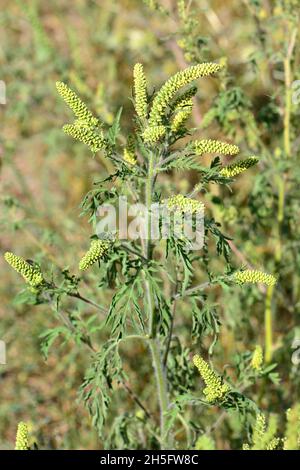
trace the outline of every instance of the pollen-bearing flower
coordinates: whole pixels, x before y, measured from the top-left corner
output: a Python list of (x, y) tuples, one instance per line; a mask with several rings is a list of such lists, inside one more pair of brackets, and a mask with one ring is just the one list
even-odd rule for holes
[(193, 214), (202, 212), (204, 208), (204, 204), (202, 202), (195, 199), (186, 197), (180, 194), (171, 197), (164, 201), (165, 204), (169, 211), (172, 211), (178, 213), (188, 212)]
[(197, 92), (197, 87), (192, 87), (180, 96), (174, 101), (170, 107), (172, 112), (176, 113), (172, 120), (171, 127), (171, 132), (175, 133), (181, 130), (187, 120), (190, 116), (192, 112), (193, 103), (192, 98)]
[(261, 283), (266, 285), (271, 286), (275, 285), (277, 281), (276, 277), (271, 274), (269, 274), (256, 270), (246, 270), (242, 271), (238, 271), (234, 273), (233, 278), (235, 282), (239, 284), (252, 283)]
[(256, 345), (255, 349), (252, 356), (251, 362), (251, 366), (254, 370), (259, 371), (260, 371), (263, 363), (263, 351), (261, 346), (260, 345)]
[(102, 132), (97, 133), (91, 129), (87, 127), (81, 126), (75, 123), (76, 124), (68, 124), (63, 126), (63, 130), (66, 134), (83, 143), (88, 146), (93, 153), (95, 153), (106, 146), (106, 142)]
[(265, 416), (261, 413), (257, 414), (256, 418), (255, 427), (254, 425), (252, 440), (253, 438), (254, 443), (259, 443), (264, 440), (264, 437), (267, 429)]
[(78, 97), (76, 93), (71, 89), (63, 82), (56, 82), (56, 87), (60, 95), (73, 112), (78, 119), (82, 121), (87, 125), (91, 127), (95, 127), (99, 122), (97, 118), (93, 116), (93, 115), (82, 100)]
[(146, 143), (153, 143), (157, 142), (160, 138), (164, 136), (166, 132), (166, 128), (164, 126), (160, 125), (160, 126), (147, 127), (143, 133), (142, 135), (143, 139)]
[(106, 255), (109, 250), (111, 246), (111, 241), (107, 240), (94, 239), (91, 242), (90, 248), (80, 261), (79, 264), (79, 269), (81, 270), (85, 270), (87, 269), (93, 264), (97, 261), (101, 259)]
[(44, 280), (41, 271), (37, 267), (30, 264), (25, 259), (10, 252), (6, 252), (4, 256), (5, 259), (10, 266), (20, 274), (22, 275), (26, 282), (32, 286), (32, 287), (36, 287), (43, 283)]
[(206, 361), (199, 355), (195, 355), (193, 358), (193, 363), (197, 368), (206, 386), (203, 392), (208, 402), (217, 402), (224, 399), (226, 395), (230, 390), (229, 385), (223, 383), (221, 378), (212, 370)]
[(23, 422), (20, 422), (17, 429), (15, 446), (15, 450), (29, 450), (28, 430), (27, 424)]
[(161, 88), (154, 99), (150, 113), (150, 117), (149, 122), (150, 126), (158, 126), (162, 123), (164, 114), (167, 107), (170, 106), (172, 100), (180, 89), (198, 78), (211, 75), (219, 71), (221, 67), (219, 64), (213, 63), (203, 63), (201, 64), (195, 65), (178, 72), (168, 80)]
[(277, 420), (275, 415), (271, 416), (269, 420), (268, 427), (267, 425), (265, 416), (261, 413), (257, 413), (256, 420), (253, 430), (252, 437), (252, 441), (251, 445), (247, 444), (243, 444), (243, 450), (273, 450), (277, 449), (281, 441), (281, 439), (275, 436), (277, 429)]
[(239, 147), (235, 145), (223, 142), (218, 140), (208, 139), (201, 140), (197, 140), (193, 143), (196, 155), (202, 155), (206, 153), (211, 153), (216, 154), (220, 153), (222, 155), (235, 155), (239, 153)]
[(192, 103), (192, 99), (195, 95), (197, 92), (197, 87), (193, 86), (183, 93), (176, 99), (174, 100), (170, 106), (171, 110), (172, 111), (185, 108), (186, 106), (190, 106)]
[(300, 404), (298, 403), (291, 408), (287, 410), (286, 415), (287, 420), (286, 429), (284, 440), (284, 444), (283, 449), (286, 450), (300, 450)]
[(147, 83), (142, 64), (138, 63), (134, 67), (133, 73), (134, 79), (134, 88), (135, 108), (137, 115), (141, 118), (147, 118)]
[(229, 178), (234, 177), (238, 175), (243, 172), (257, 163), (258, 163), (259, 159), (255, 156), (251, 156), (234, 164), (223, 167), (220, 171), (221, 175)]
[(175, 115), (171, 125), (171, 129), (173, 133), (175, 133), (179, 131), (184, 125), (187, 120), (190, 116), (192, 111), (192, 101), (190, 101), (190, 106), (186, 106), (184, 110), (179, 110), (177, 114)]

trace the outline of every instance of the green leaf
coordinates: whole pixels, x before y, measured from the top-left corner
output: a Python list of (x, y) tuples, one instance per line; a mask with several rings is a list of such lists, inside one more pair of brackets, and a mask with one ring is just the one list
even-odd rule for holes
[(120, 131), (120, 120), (122, 112), (123, 107), (119, 107), (121, 108), (119, 109), (112, 125), (108, 131), (108, 139), (111, 145), (114, 146), (116, 142), (116, 139)]

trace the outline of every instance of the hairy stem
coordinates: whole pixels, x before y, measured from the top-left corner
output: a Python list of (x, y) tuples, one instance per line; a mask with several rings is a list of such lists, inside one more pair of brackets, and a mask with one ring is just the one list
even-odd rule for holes
[[(297, 33), (297, 29), (294, 29), (291, 34), (284, 63), (285, 93), (284, 116), (283, 147), (284, 145), (284, 157), (288, 159), (291, 157), (291, 132), (290, 128), (292, 104), (292, 90), (291, 88), (292, 80), (291, 61), (295, 45)], [(281, 175), (278, 175), (276, 180), (278, 196), (276, 235), (275, 260), (278, 267), (282, 258), (282, 225), (284, 218), (284, 210), (286, 186), (285, 178), (285, 174)], [(270, 286), (267, 291), (265, 306), (265, 361), (269, 363), (272, 359), (272, 343), (273, 339), (272, 320), (272, 300), (274, 292), (274, 287)]]
[[(146, 229), (147, 231), (146, 235), (145, 252), (145, 257), (149, 262), (152, 256), (151, 241), (151, 216), (152, 194), (153, 187), (154, 167), (154, 155), (151, 153), (149, 160), (148, 174), (146, 182), (146, 193), (145, 197), (146, 201), (147, 217)], [(154, 302), (152, 289), (148, 279), (146, 278), (145, 282), (146, 286), (146, 290), (148, 306), (149, 318), (149, 337), (151, 338), (155, 337), (155, 319)]]
[(160, 433), (162, 450), (168, 449), (170, 448), (168, 436), (167, 423), (166, 414), (168, 410), (169, 403), (168, 402), (168, 397), (167, 386), (164, 367), (163, 368), (161, 353), (160, 349), (160, 345), (157, 339), (153, 338), (154, 339), (149, 339), (149, 347), (151, 352), (152, 358), (153, 366), (155, 373), (157, 389), (159, 403), (160, 409)]
[[(162, 448), (165, 449), (169, 447), (168, 442), (168, 437), (166, 417), (166, 413), (168, 409), (168, 393), (164, 367), (163, 364), (161, 354), (161, 346), (158, 339), (156, 338), (155, 309), (153, 292), (149, 280), (146, 275), (145, 279), (145, 283), (147, 298), (147, 303), (149, 318), (149, 346), (152, 357), (152, 361), (155, 374), (158, 399), (160, 410), (160, 435)], [(146, 181), (146, 196), (145, 194), (147, 213), (147, 232), (146, 241), (144, 249), (144, 255), (149, 262), (152, 256), (151, 235), (151, 215), (152, 197), (155, 181), (154, 160), (154, 156), (152, 153), (149, 157), (148, 173)]]
[(266, 300), (265, 313), (265, 362), (267, 363), (271, 361), (272, 357), (273, 332), (272, 327), (272, 300), (274, 288), (274, 286), (269, 286), (267, 290)]

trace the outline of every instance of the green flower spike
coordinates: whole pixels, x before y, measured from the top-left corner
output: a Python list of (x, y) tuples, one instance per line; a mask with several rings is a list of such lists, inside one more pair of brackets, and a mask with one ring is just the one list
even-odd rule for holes
[(225, 155), (235, 155), (239, 153), (239, 147), (235, 145), (229, 144), (218, 140), (206, 139), (198, 140), (194, 141), (194, 145), (195, 151), (197, 155), (202, 155), (206, 153), (209, 153)]
[(222, 383), (221, 378), (214, 372), (203, 358), (196, 354), (193, 358), (193, 363), (197, 368), (206, 386), (203, 392), (208, 402), (217, 402), (223, 400), (228, 392), (230, 391), (230, 387), (226, 384)]
[(147, 118), (147, 87), (146, 78), (144, 73), (142, 64), (138, 63), (135, 64), (133, 73), (134, 79), (134, 88), (135, 108), (137, 115), (141, 118)]
[(184, 110), (180, 110), (175, 116), (172, 122), (171, 127), (172, 132), (175, 133), (182, 129), (185, 123), (190, 116), (192, 111), (192, 100), (191, 103), (189, 107), (187, 106)]
[(268, 443), (268, 444), (266, 448), (266, 450), (271, 450), (269, 451), (275, 450), (277, 449), (279, 444), (280, 444), (280, 438), (276, 438), (278, 437), (274, 438)]
[(95, 153), (101, 149), (105, 148), (106, 142), (102, 133), (103, 132), (97, 133), (89, 128), (77, 125), (77, 124), (74, 125), (68, 124), (63, 126), (63, 131), (68, 135), (72, 137), (76, 140), (78, 140), (88, 146), (93, 153)]
[(252, 436), (252, 445), (246, 444), (243, 445), (243, 450), (275, 450), (280, 443), (281, 439), (275, 436), (277, 428), (277, 420), (275, 416), (271, 416), (269, 422), (268, 427), (267, 425), (265, 417), (261, 412), (256, 416), (256, 420)]
[(168, 209), (168, 210), (173, 211), (177, 213), (189, 212), (193, 214), (196, 213), (202, 212), (204, 208), (204, 204), (202, 202), (195, 199), (189, 198), (180, 194), (171, 197), (164, 201)]
[(197, 92), (197, 87), (194, 86), (189, 89), (181, 95), (170, 105), (171, 111), (174, 111), (180, 109), (184, 109), (187, 105), (188, 107), (193, 104), (192, 99), (195, 95)]
[(163, 126), (155, 126), (153, 127), (147, 127), (143, 133), (142, 136), (145, 142), (148, 143), (153, 143), (157, 142), (160, 138), (164, 136), (166, 132), (166, 128)]
[(161, 88), (154, 99), (150, 114), (149, 122), (150, 126), (157, 126), (161, 125), (166, 108), (170, 105), (172, 100), (180, 89), (198, 78), (211, 75), (219, 71), (221, 67), (219, 64), (211, 63), (202, 63), (188, 68), (177, 73), (168, 80)]
[(175, 133), (181, 130), (187, 120), (190, 116), (192, 112), (193, 101), (192, 100), (193, 96), (197, 93), (197, 87), (192, 87), (175, 100), (170, 107), (172, 112), (176, 112), (171, 125), (171, 132)]
[(32, 286), (32, 287), (36, 287), (43, 283), (44, 280), (41, 271), (37, 267), (33, 266), (21, 257), (14, 254), (10, 252), (6, 252), (4, 256), (5, 259), (10, 266), (20, 274), (22, 275), (26, 282)]
[(135, 144), (134, 139), (132, 135), (129, 135), (127, 140), (127, 144), (124, 150), (124, 160), (128, 163), (132, 165), (135, 165), (137, 161), (137, 158), (135, 152)]
[(102, 240), (98, 239), (96, 240), (92, 240), (90, 247), (90, 248), (80, 261), (79, 264), (79, 269), (81, 270), (85, 270), (87, 269), (93, 264), (97, 261), (101, 259), (106, 255), (109, 250), (111, 246), (111, 242), (108, 240)]
[(78, 97), (76, 93), (68, 87), (65, 83), (58, 81), (56, 83), (56, 87), (60, 95), (73, 112), (77, 118), (88, 126), (93, 127), (97, 126), (99, 122), (97, 118), (93, 116), (93, 115), (82, 100)]
[(255, 350), (254, 350), (251, 362), (251, 366), (254, 370), (259, 371), (260, 371), (263, 363), (263, 351), (261, 346), (260, 345), (256, 345)]
[(251, 156), (246, 159), (236, 163), (223, 168), (220, 170), (220, 174), (223, 176), (230, 178), (234, 177), (238, 175), (254, 165), (258, 163), (259, 159), (255, 156)]
[(257, 270), (245, 270), (243, 271), (239, 271), (235, 273), (234, 272), (233, 279), (234, 279), (236, 283), (240, 284), (251, 283), (261, 283), (270, 286), (272, 286), (276, 284), (277, 280), (272, 274), (268, 274)]
[(285, 436), (284, 441), (284, 447), (283, 445), (284, 450), (300, 450), (300, 404), (295, 404), (292, 408), (288, 409), (286, 413), (287, 421)]
[(28, 432), (28, 428), (26, 423), (22, 422), (21, 421), (18, 425), (16, 437), (15, 450), (29, 450)]

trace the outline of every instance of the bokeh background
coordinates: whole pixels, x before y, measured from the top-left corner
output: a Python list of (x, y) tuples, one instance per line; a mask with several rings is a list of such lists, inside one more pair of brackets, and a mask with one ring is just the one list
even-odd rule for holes
[[(198, 60), (222, 60), (228, 67), (221, 80), (201, 82), (191, 125), (199, 128), (204, 118), (211, 124), (198, 134), (234, 141), (245, 151), (262, 156), (258, 168), (252, 169), (235, 184), (233, 193), (211, 190), (212, 213), (222, 224), (227, 234), (233, 238), (233, 255), (237, 265), (253, 266), (280, 274), (279, 286), (273, 300), (273, 356), (282, 384), (264, 383), (251, 389), (251, 395), (267, 413), (274, 412), (283, 420), (285, 410), (298, 400), (300, 370), (291, 361), (293, 340), (300, 336), (299, 317), (299, 183), (298, 174), (300, 125), (298, 106), (293, 105), (289, 117), (292, 154), (288, 164), (283, 163), (285, 155), (284, 140), (286, 108), (285, 94), (292, 84), (285, 83), (284, 61), (293, 32), (294, 18), (299, 12), (299, 2), (220, 0), (186, 2), (194, 11), (194, 23), (185, 23), (178, 14), (176, 1), (160, 1), (160, 5), (169, 11), (168, 15), (156, 8), (155, 2), (135, 0), (54, 0), (50, 2), (32, 1), (0, 0), (0, 79), (6, 83), (6, 105), (0, 105), (1, 207), (0, 223), (1, 253), (8, 250), (46, 265), (50, 263), (76, 271), (76, 255), (85, 251), (90, 229), (87, 219), (79, 216), (81, 199), (105, 170), (105, 161), (91, 158), (87, 148), (64, 135), (61, 128), (71, 117), (55, 89), (55, 80), (66, 81), (107, 123), (111, 123), (118, 109), (123, 105), (122, 128), (126, 131), (131, 128), (132, 106), (132, 69), (135, 62), (143, 62), (150, 85), (157, 87), (171, 74)], [(0, 365), (0, 449), (13, 448), (17, 423), (22, 419), (30, 424), (32, 434), (43, 448), (89, 449), (102, 447), (86, 411), (76, 398), (90, 356), (72, 343), (56, 342), (46, 362), (40, 347), (42, 333), (58, 322), (46, 305), (37, 307), (22, 304), (22, 282), (0, 257), (0, 336), (7, 344), (7, 365)], [(256, 344), (264, 345), (265, 289), (250, 288), (242, 292), (237, 287), (213, 292), (211, 302), (217, 303), (222, 324), (216, 364), (232, 363), (235, 354), (253, 351)], [(276, 230), (276, 216), (278, 205), (278, 180), (283, 174), (287, 183), (286, 212), (280, 241), (283, 253), (278, 262), (274, 262), (278, 241)], [(144, 361), (128, 370), (133, 388), (147, 402), (151, 401), (150, 376)], [(240, 425), (231, 419), (215, 435), (219, 448), (239, 446)], [(291, 60), (292, 70), (296, 70), (291, 81), (299, 79), (299, 46), (296, 38)], [(183, 191), (193, 186), (196, 177), (190, 173), (183, 178), (173, 173)], [(100, 302), (103, 293), (94, 287), (92, 273), (84, 290)], [(143, 354), (142, 346), (123, 351), (129, 360)], [(120, 392), (118, 406), (131, 407), (130, 397)], [(85, 306), (73, 304), (85, 318), (95, 313)], [(183, 309), (182, 328), (190, 322), (187, 309)], [(214, 103), (215, 115), (206, 115)]]

